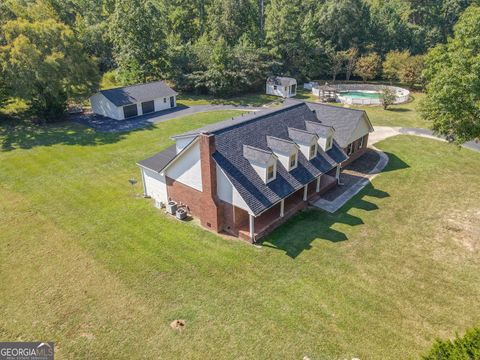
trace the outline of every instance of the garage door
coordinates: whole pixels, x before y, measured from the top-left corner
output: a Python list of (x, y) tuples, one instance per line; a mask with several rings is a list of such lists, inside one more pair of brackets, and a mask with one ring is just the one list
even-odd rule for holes
[(124, 113), (124, 117), (127, 118), (133, 117), (138, 115), (137, 107), (136, 103), (135, 105), (131, 105), (125, 106), (123, 108)]
[(154, 112), (154, 101), (149, 101), (147, 102), (143, 102), (142, 105), (142, 113), (145, 114)]

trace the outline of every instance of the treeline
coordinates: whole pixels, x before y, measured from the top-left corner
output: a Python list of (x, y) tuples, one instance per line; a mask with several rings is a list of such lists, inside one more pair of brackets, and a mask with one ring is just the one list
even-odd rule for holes
[[(12, 94), (26, 98), (38, 109), (46, 112), (63, 107), (66, 99), (91, 93), (98, 85), (99, 75), (113, 70), (124, 84), (167, 78), (180, 90), (204, 92), (226, 96), (257, 89), (262, 85), (267, 74), (280, 74), (294, 76), (299, 80), (312, 79), (348, 79), (353, 75), (366, 80), (377, 77), (386, 69), (384, 77), (413, 83), (418, 80), (420, 56), (436, 44), (445, 43), (460, 15), (474, 0), (219, 0), (6, 0), (0, 4), (0, 70)], [(397, 56), (409, 60), (399, 62)]]

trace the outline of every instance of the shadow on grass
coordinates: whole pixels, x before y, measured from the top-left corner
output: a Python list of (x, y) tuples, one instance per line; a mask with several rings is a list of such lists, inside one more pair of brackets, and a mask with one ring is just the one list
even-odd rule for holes
[[(358, 226), (364, 223), (362, 219), (348, 213), (350, 209), (354, 208), (361, 209), (365, 211), (372, 211), (380, 209), (377, 204), (365, 199), (366, 196), (381, 199), (391, 196), (387, 192), (374, 187), (370, 181), (363, 189), (336, 212), (332, 214), (314, 209), (300, 213), (278, 228), (263, 240), (263, 246), (270, 247), (284, 251), (290, 257), (294, 259), (305, 250), (310, 250), (312, 241), (316, 239), (331, 241), (336, 242), (348, 240), (347, 236), (341, 231), (334, 229), (334, 225)], [(381, 172), (388, 172), (410, 168), (409, 165), (393, 153), (385, 152), (389, 159), (388, 165)], [(353, 184), (365, 178), (355, 175), (348, 175), (349, 179), (344, 177), (348, 174), (344, 174), (343, 182)], [(358, 163), (363, 158), (360, 158), (348, 166), (351, 168), (361, 169), (364, 164)], [(335, 191), (341, 188), (336, 188), (331, 191)], [(329, 197), (327, 193), (324, 197)]]
[[(136, 130), (121, 132), (98, 132), (86, 126), (68, 121), (43, 125), (36, 125), (26, 121), (12, 121), (12, 118), (7, 120), (0, 120), (0, 152), (11, 151), (17, 149), (30, 149), (39, 146), (50, 146), (59, 144), (89, 146), (109, 144), (117, 142), (125, 138), (131, 132)], [(153, 129), (153, 125), (143, 127), (142, 130), (146, 130)]]
[(412, 110), (413, 109), (403, 108), (404, 107), (400, 108), (394, 108), (392, 107), (387, 110), (387, 111), (401, 113), (407, 112), (411, 112)]
[(314, 209), (309, 210), (299, 213), (283, 225), (278, 228), (262, 241), (263, 246), (272, 248), (284, 251), (288, 256), (294, 259), (304, 251), (311, 249), (311, 243), (316, 239), (334, 242), (346, 241), (348, 238), (345, 233), (334, 228), (337, 225), (354, 227), (364, 224), (363, 220), (359, 217), (349, 214), (348, 211), (353, 208), (361, 209), (367, 211), (373, 211), (379, 209), (376, 204), (364, 199), (365, 196), (380, 198), (389, 197), (388, 193), (375, 188), (370, 182), (363, 190), (338, 211), (332, 214)]

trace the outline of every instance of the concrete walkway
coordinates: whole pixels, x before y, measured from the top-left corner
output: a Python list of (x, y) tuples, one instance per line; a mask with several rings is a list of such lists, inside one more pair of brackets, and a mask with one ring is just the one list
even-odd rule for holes
[[(437, 137), (429, 130), (413, 128), (392, 127), (380, 126), (376, 126), (373, 133), (370, 134), (369, 139), (369, 146), (380, 154), (380, 158), (374, 169), (367, 175), (354, 184), (346, 191), (332, 201), (327, 200), (322, 198), (316, 201), (313, 205), (318, 208), (326, 211), (330, 213), (334, 213), (344, 205), (348, 201), (359, 192), (374, 178), (383, 170), (388, 163), (389, 159), (385, 153), (373, 146), (376, 143), (387, 138), (398, 135), (411, 135), (418, 136), (441, 141), (447, 141), (443, 138)], [(472, 141), (462, 145), (462, 147), (468, 148), (474, 151), (480, 152), (480, 143), (476, 143)]]
[(176, 118), (188, 115), (202, 112), (226, 110), (253, 111), (258, 111), (264, 109), (261, 107), (239, 106), (231, 105), (204, 105), (186, 106), (180, 105), (174, 108), (125, 120), (117, 120), (89, 113), (72, 116), (70, 119), (75, 122), (88, 126), (100, 132), (113, 132), (130, 131), (139, 129)]

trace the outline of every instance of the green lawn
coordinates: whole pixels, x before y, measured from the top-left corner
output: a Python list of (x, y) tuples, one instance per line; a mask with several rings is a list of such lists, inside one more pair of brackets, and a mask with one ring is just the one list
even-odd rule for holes
[(177, 98), (178, 104), (189, 106), (197, 105), (218, 104), (241, 106), (251, 106), (258, 107), (269, 104), (274, 103), (278, 103), (282, 100), (278, 97), (269, 95), (262, 93), (254, 93), (237, 96), (229, 98), (220, 98), (209, 95), (196, 95), (186, 93), (188, 94), (179, 94)]
[[(430, 123), (422, 119), (418, 110), (420, 102), (424, 98), (425, 93), (415, 92), (411, 94), (411, 101), (403, 104), (390, 106), (388, 110), (384, 110), (381, 106), (347, 106), (349, 107), (366, 111), (373, 125), (382, 126), (412, 127), (429, 129), (432, 125)], [(298, 89), (296, 98), (312, 102), (317, 102), (319, 99), (310, 92)], [(332, 104), (339, 106), (345, 106), (341, 104)]]
[[(440, 142), (405, 136), (392, 138), (377, 145), (392, 157), (386, 171), (337, 213), (330, 215), (314, 210), (302, 213), (271, 235), (260, 250), (241, 241), (223, 239), (190, 223), (180, 223), (153, 207), (151, 201), (133, 196), (142, 191), (139, 183), (133, 191), (127, 180), (140, 174), (134, 163), (170, 145), (170, 135), (233, 116), (232, 111), (199, 114), (164, 123), (144, 130), (121, 134), (101, 134), (73, 124), (52, 125), (44, 129), (0, 126), (0, 301), (3, 315), (0, 319), (0, 338), (7, 340), (55, 340), (58, 358), (235, 359), (301, 359), (306, 355), (313, 359), (396, 359), (415, 358), (426, 351), (435, 337), (448, 337), (480, 323), (480, 265), (478, 237), (480, 154)], [(168, 328), (172, 319), (187, 319), (186, 329), (179, 334)]]

